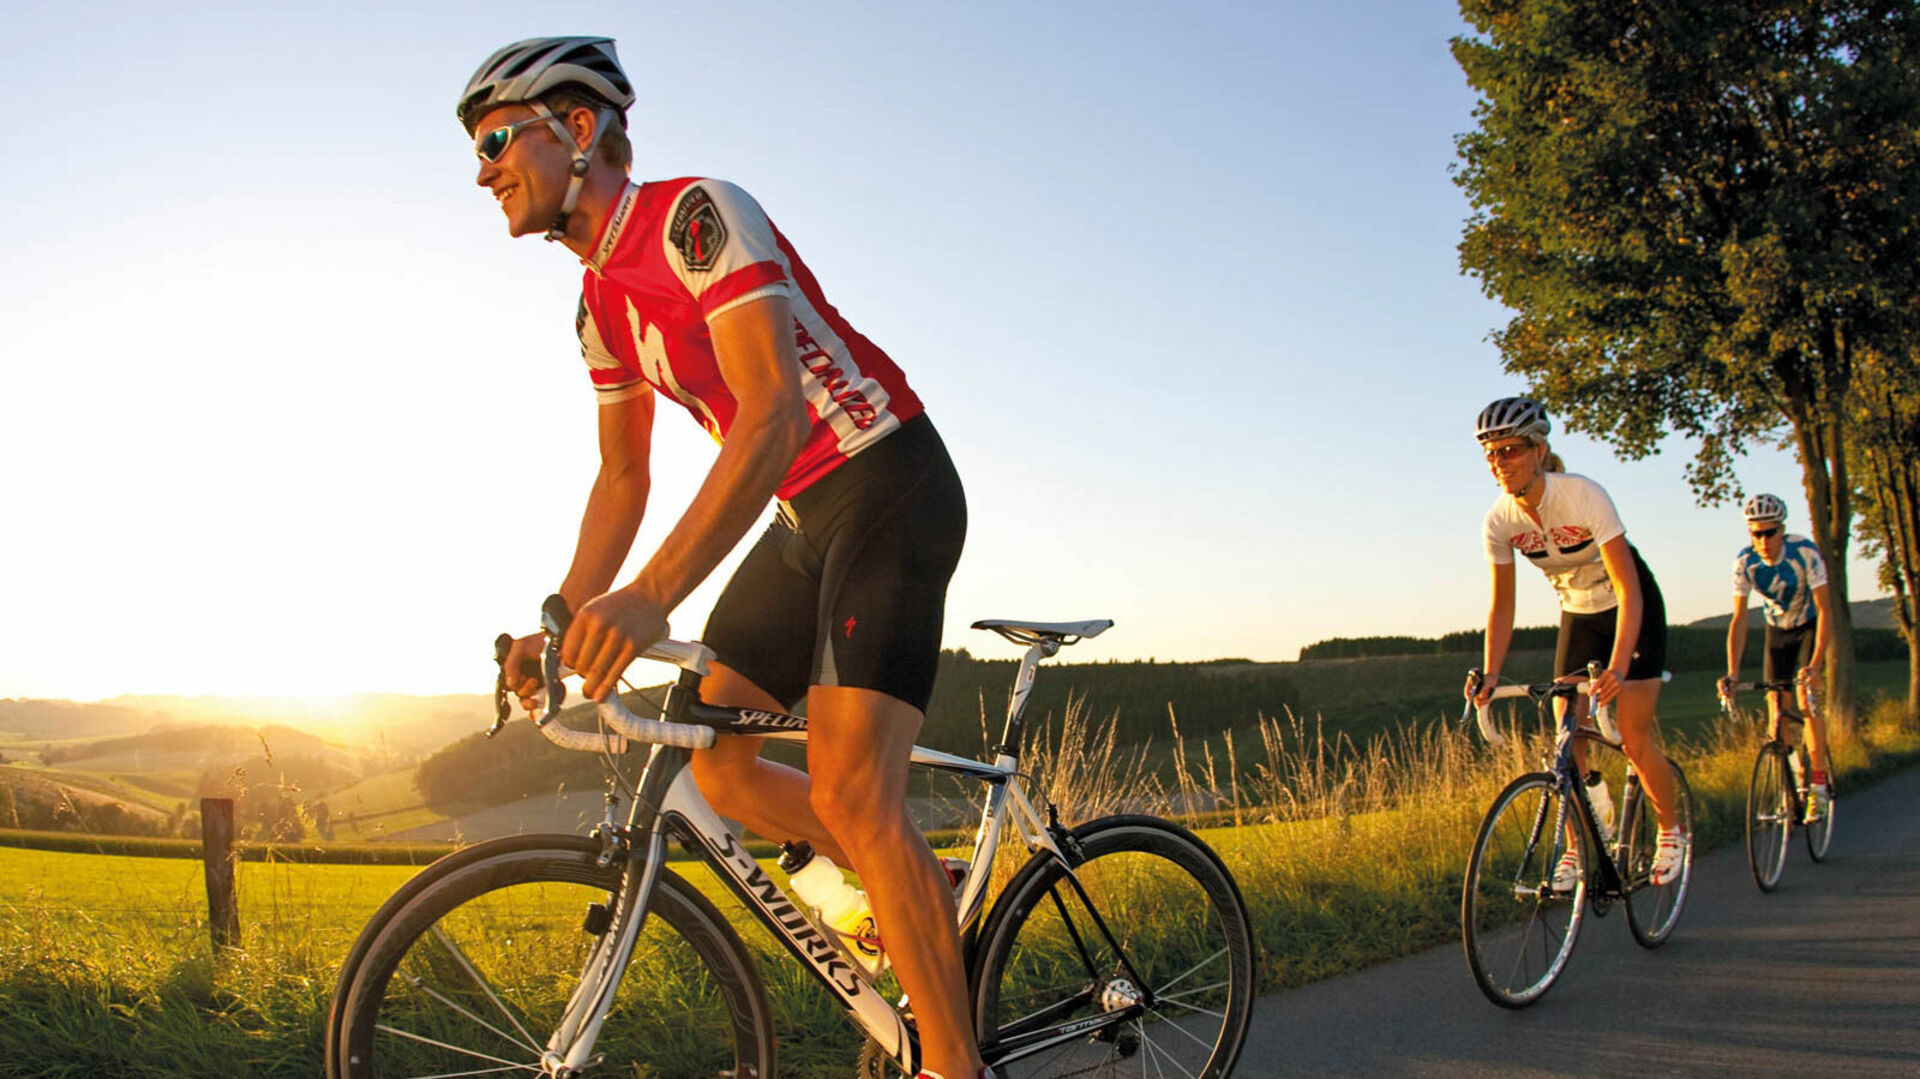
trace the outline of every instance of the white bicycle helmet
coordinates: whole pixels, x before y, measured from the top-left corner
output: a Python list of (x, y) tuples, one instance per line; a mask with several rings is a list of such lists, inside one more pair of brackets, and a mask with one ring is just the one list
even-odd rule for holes
[(1551, 429), (1551, 424), (1544, 407), (1534, 400), (1523, 397), (1507, 397), (1492, 402), (1481, 411), (1476, 422), (1475, 438), (1482, 444), (1504, 438), (1523, 437), (1535, 440), (1545, 439)]
[[(572, 176), (561, 207), (544, 237), (551, 242), (561, 239), (575, 207), (595, 148), (609, 123), (625, 123), (624, 112), (635, 100), (634, 91), (618, 60), (613, 40), (605, 37), (545, 37), (515, 42), (495, 52), (473, 73), (457, 107), (457, 117), (471, 136), (480, 116), (499, 105), (526, 103), (547, 123), (561, 144), (572, 152)], [(612, 107), (599, 110), (593, 140), (582, 150), (561, 122), (538, 97), (563, 86), (575, 86), (607, 102)]]
[(1763, 493), (1752, 496), (1743, 505), (1743, 516), (1747, 522), (1783, 522), (1788, 515), (1788, 508), (1785, 502), (1775, 495)]
[(470, 134), (481, 113), (499, 105), (532, 101), (548, 91), (569, 83), (580, 85), (623, 112), (636, 100), (633, 88), (619, 62), (612, 38), (575, 36), (534, 38), (510, 44), (495, 52), (475, 71), (460, 99), (456, 113)]

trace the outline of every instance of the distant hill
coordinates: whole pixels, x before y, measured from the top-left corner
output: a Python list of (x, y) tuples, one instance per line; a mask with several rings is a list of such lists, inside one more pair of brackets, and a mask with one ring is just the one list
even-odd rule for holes
[(295, 729), (331, 742), (354, 746), (378, 747), (402, 756), (418, 756), (443, 747), (491, 723), (492, 698), (478, 693), (423, 697), (398, 694), (357, 694), (324, 704), (300, 699), (191, 697), (152, 695), (128, 695), (97, 702), (30, 699), (0, 699), (0, 732), (25, 740), (59, 740), (127, 736), (145, 733), (163, 725), (215, 724), (251, 728), (274, 725)]
[(143, 732), (168, 719), (167, 715), (120, 704), (75, 702), (66, 700), (0, 699), (0, 731), (31, 738), (57, 739), (119, 736)]
[[(1853, 626), (1862, 629), (1898, 629), (1891, 596), (1868, 600), (1856, 600), (1850, 603)], [(1687, 624), (1692, 627), (1707, 628), (1725, 628), (1732, 614), (1729, 612), (1703, 618)], [(1757, 616), (1750, 614), (1750, 623)]]

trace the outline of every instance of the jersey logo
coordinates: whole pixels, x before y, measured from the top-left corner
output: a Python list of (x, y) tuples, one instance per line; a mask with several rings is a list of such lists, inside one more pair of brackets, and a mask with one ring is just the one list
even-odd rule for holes
[(710, 269), (727, 239), (727, 230), (711, 197), (703, 187), (695, 186), (681, 198), (670, 226), (668, 239), (679, 251), (689, 271), (704, 271)]

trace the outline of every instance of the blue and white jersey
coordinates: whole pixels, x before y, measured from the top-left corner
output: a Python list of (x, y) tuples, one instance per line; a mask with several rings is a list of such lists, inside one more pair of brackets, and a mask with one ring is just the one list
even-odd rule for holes
[(1743, 608), (1750, 593), (1759, 593), (1768, 624), (1780, 629), (1794, 629), (1806, 624), (1818, 614), (1813, 595), (1815, 589), (1829, 584), (1824, 560), (1816, 544), (1802, 536), (1789, 534), (1784, 539), (1779, 560), (1768, 564), (1752, 546), (1744, 547), (1736, 557), (1734, 568), (1734, 596), (1737, 608)]

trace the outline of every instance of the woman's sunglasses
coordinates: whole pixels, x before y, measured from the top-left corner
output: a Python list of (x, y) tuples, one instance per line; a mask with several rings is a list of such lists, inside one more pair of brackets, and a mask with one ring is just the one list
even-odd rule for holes
[(1516, 442), (1494, 447), (1488, 447), (1483, 451), (1487, 462), (1512, 460), (1533, 449), (1535, 445), (1531, 442)]
[(1780, 526), (1777, 525), (1769, 527), (1750, 530), (1751, 539), (1758, 540), (1769, 538), (1780, 532)]
[(519, 130), (525, 127), (546, 122), (548, 117), (536, 116), (524, 120), (495, 128), (477, 136), (474, 145), (474, 151), (477, 157), (489, 163), (496, 163), (508, 148)]

